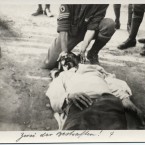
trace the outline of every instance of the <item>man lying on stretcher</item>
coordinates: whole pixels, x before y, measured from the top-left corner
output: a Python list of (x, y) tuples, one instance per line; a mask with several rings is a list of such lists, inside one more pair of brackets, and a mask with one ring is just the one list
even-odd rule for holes
[[(73, 67), (66, 71), (61, 72), (58, 77), (54, 78), (50, 85), (46, 94), (50, 100), (51, 106), (55, 113), (55, 116), (59, 124), (59, 129), (78, 129), (76, 130), (83, 129), (81, 130), (88, 129), (127, 129), (127, 127), (124, 109), (125, 108), (135, 111), (143, 123), (143, 116), (141, 110), (136, 107), (130, 100), (130, 96), (132, 96), (132, 92), (126, 82), (118, 79), (112, 74), (106, 72), (100, 65), (80, 64), (80, 63), (74, 67)], [(64, 120), (61, 115), (66, 116)], [(81, 126), (85, 123), (86, 125)]]

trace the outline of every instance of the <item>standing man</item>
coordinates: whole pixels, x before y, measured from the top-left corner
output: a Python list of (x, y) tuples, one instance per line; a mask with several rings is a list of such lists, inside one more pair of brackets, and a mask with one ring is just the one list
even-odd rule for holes
[(45, 4), (45, 8), (43, 12), (42, 4), (38, 4), (38, 8), (36, 12), (31, 15), (36, 16), (43, 14), (47, 15), (49, 17), (53, 17), (52, 13), (51, 15), (50, 4)]
[(67, 55), (79, 42), (83, 41), (82, 44), (80, 52), (82, 60), (82, 63), (85, 59), (85, 53), (87, 48), (91, 41), (91, 40), (95, 39), (95, 41), (92, 47), (88, 53), (87, 57), (92, 65), (98, 63), (98, 53), (101, 48), (106, 45), (106, 44), (111, 38), (115, 31), (115, 25), (113, 20), (108, 18), (104, 18), (107, 10), (108, 6), (107, 4), (93, 5), (88, 4), (84, 5), (85, 4), (81, 5), (61, 5), (60, 8), (60, 13), (56, 23), (58, 23), (57, 30), (59, 34), (57, 38), (53, 42), (48, 50), (48, 54), (46, 59), (44, 63), (44, 68), (52, 69), (55, 67), (58, 57), (62, 56), (63, 55)]
[[(120, 21), (120, 14), (121, 4), (115, 4), (113, 5), (115, 16), (115, 27), (116, 29), (120, 29), (121, 24)], [(127, 27), (127, 31), (130, 32), (131, 23), (132, 15), (132, 4), (129, 4), (128, 7), (128, 18)]]

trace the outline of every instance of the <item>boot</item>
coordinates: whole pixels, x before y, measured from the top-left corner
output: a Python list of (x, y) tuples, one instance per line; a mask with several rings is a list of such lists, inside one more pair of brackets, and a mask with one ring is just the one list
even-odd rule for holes
[(43, 14), (43, 12), (42, 5), (40, 4), (38, 4), (38, 8), (36, 12), (31, 15), (36, 16)]
[(127, 48), (136, 46), (136, 39), (132, 39), (134, 40), (128, 38), (127, 40), (117, 47), (118, 49), (122, 50), (127, 49)]
[[(127, 40), (117, 47), (117, 48), (122, 50), (127, 49), (127, 48), (136, 46), (136, 38), (139, 28), (140, 25), (142, 21), (143, 17), (144, 16), (139, 13), (136, 13), (138, 14), (134, 16), (136, 17), (132, 18), (131, 27), (131, 29), (129, 37)], [(138, 17), (139, 14), (140, 17)]]
[(47, 15), (49, 17), (53, 17), (53, 16), (50, 10), (50, 4), (46, 4), (45, 6), (44, 15)]
[(132, 13), (133, 13), (132, 8), (132, 4), (129, 4), (128, 7), (128, 16), (127, 29), (128, 33), (130, 33), (131, 27)]
[(99, 51), (103, 48), (110, 39), (106, 38), (108, 39), (100, 38), (98, 37), (95, 41), (91, 49), (88, 51), (87, 58), (90, 62), (92, 64), (99, 64), (98, 55)]
[(114, 4), (114, 8), (115, 18), (116, 16), (115, 21), (115, 29), (120, 29), (120, 24), (121, 26), (120, 21), (120, 12), (121, 4)]

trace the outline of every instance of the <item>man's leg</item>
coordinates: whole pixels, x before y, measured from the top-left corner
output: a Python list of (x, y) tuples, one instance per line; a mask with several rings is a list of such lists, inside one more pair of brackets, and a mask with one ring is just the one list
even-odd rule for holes
[(93, 104), (87, 108), (83, 110), (79, 110), (73, 103), (70, 109), (65, 123), (63, 127), (63, 130), (112, 130), (123, 129), (127, 129), (127, 122), (124, 109), (122, 104), (120, 100), (114, 96), (109, 94), (104, 94), (101, 96), (96, 95), (96, 99), (93, 99)]
[[(46, 59), (45, 59), (43, 68), (48, 69), (54, 69), (52, 68), (56, 67), (57, 63), (57, 58), (58, 60), (59, 54), (60, 54), (62, 50), (61, 51), (61, 47), (60, 34), (54, 41), (51, 45), (48, 50), (48, 54)], [(68, 42), (68, 50), (71, 51), (79, 42), (83, 40), (83, 35), (85, 34), (78, 36), (74, 37), (70, 37), (69, 35)]]
[(127, 30), (130, 34), (131, 25), (132, 17), (133, 10), (132, 12), (132, 4), (129, 4), (128, 7), (128, 19), (127, 26)]
[(43, 14), (42, 4), (38, 4), (38, 8), (36, 12), (31, 15), (36, 16)]
[(115, 16), (115, 27), (116, 29), (120, 29), (120, 12), (121, 4), (115, 4), (113, 5)]
[(44, 14), (48, 16), (49, 17), (53, 17), (53, 16), (50, 9), (50, 4), (46, 4), (45, 7)]
[(133, 15), (131, 24), (131, 28), (129, 38), (124, 42), (120, 45), (119, 44), (118, 49), (122, 49), (120, 50), (126, 49), (130, 47), (134, 47), (136, 44), (136, 37), (141, 23), (143, 19), (145, 7), (145, 5), (134, 5), (133, 8)]
[(48, 9), (50, 12), (50, 4), (45, 4), (45, 9)]
[(94, 43), (92, 47), (88, 53), (87, 58), (89, 59), (91, 64), (94, 64), (98, 63), (98, 54), (99, 52), (106, 44), (111, 38), (115, 31), (115, 24), (113, 20), (108, 18), (106, 18), (102, 20), (99, 26), (99, 30), (98, 37), (97, 35)]

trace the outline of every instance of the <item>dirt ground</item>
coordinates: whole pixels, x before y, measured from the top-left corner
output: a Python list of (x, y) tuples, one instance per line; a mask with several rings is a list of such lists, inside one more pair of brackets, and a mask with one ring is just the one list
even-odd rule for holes
[[(37, 5), (0, 5), (0, 45), (2, 52), (2, 56), (0, 59), (0, 131), (4, 131), (39, 130), (53, 130), (57, 129), (57, 124), (53, 116), (53, 113), (50, 107), (48, 98), (45, 95), (45, 93), (51, 80), (49, 76), (49, 70), (45, 70), (41, 69), (42, 63), (47, 53), (49, 46), (53, 40), (57, 36), (56, 27), (56, 21), (58, 9), (58, 5), (52, 5), (51, 9), (54, 15), (53, 19), (43, 15), (35, 17), (30, 15), (37, 9)], [(117, 49), (117, 45), (124, 41), (127, 38), (128, 34), (126, 30), (127, 16), (127, 6), (123, 5), (121, 9), (121, 29), (116, 31), (111, 40), (103, 49), (99, 54), (100, 63), (108, 72), (115, 73), (117, 77), (126, 81), (132, 89), (133, 95), (132, 100), (145, 114), (145, 57), (142, 57), (139, 55), (141, 44), (137, 43), (136, 47), (123, 51)], [(145, 33), (145, 19), (141, 25), (139, 33), (137, 38), (144, 37)], [(114, 19), (114, 15), (112, 5), (110, 5), (106, 16)], [(78, 46), (76, 49), (80, 48)]]

